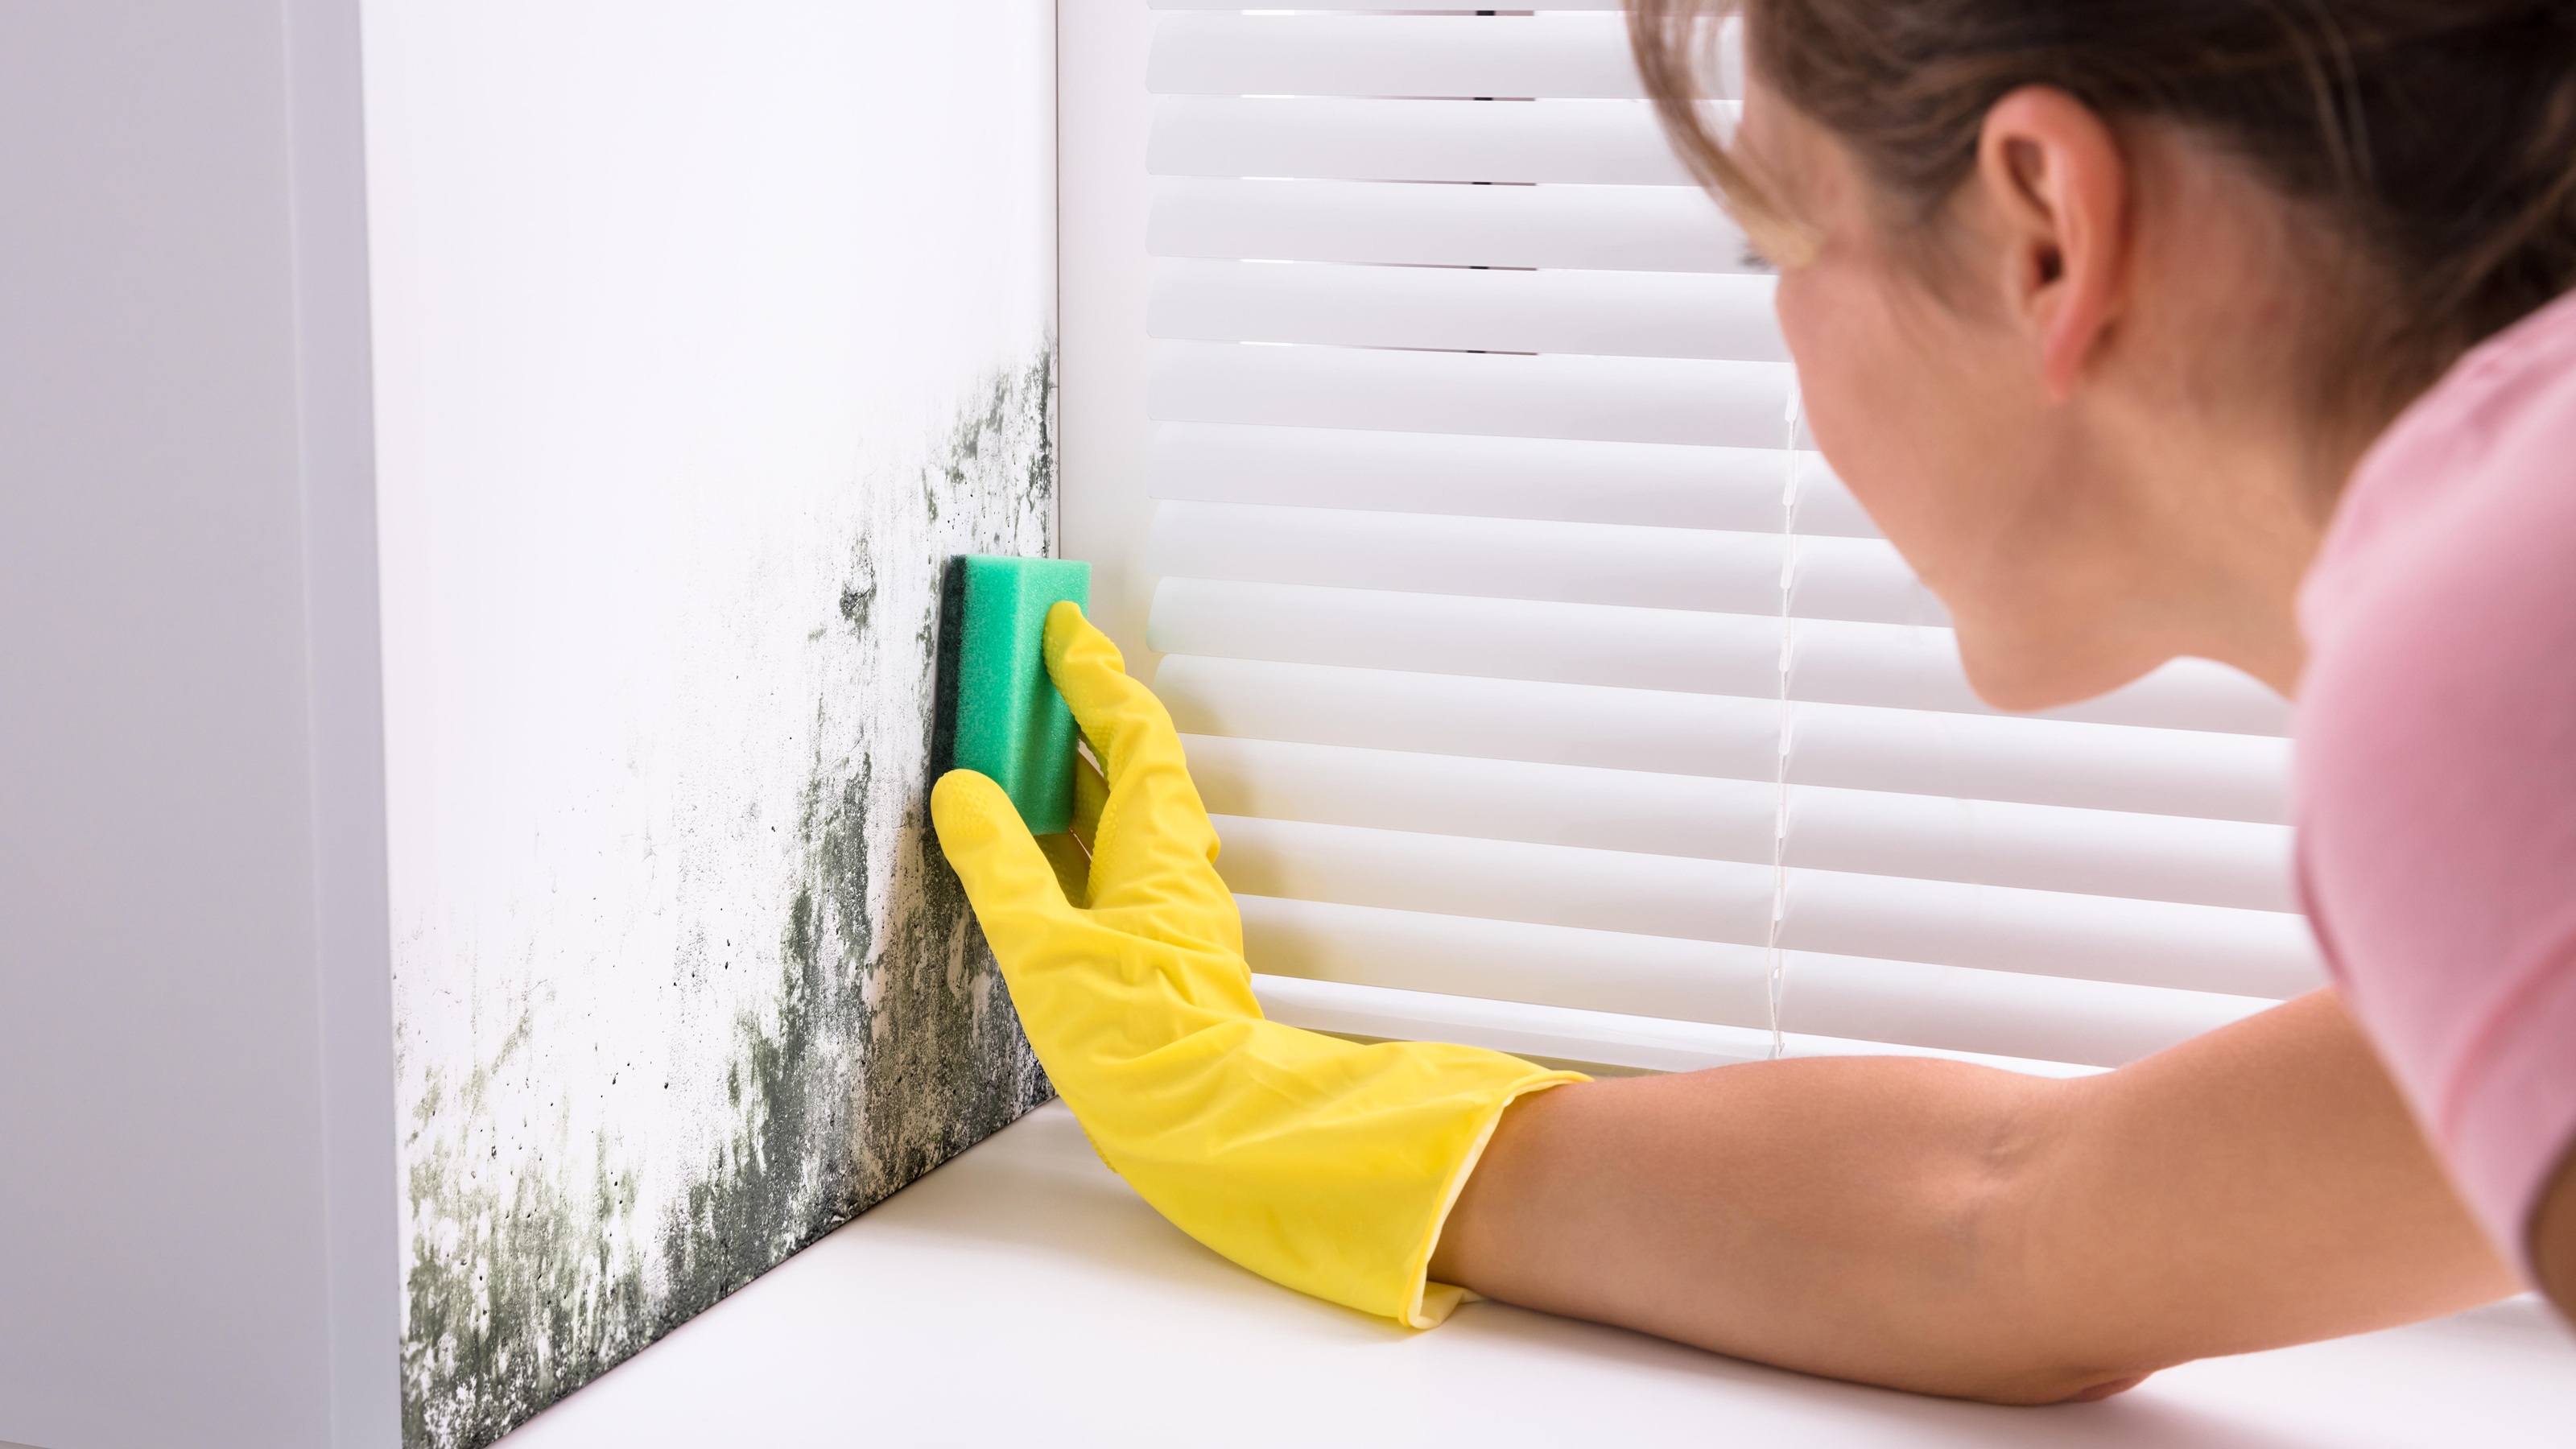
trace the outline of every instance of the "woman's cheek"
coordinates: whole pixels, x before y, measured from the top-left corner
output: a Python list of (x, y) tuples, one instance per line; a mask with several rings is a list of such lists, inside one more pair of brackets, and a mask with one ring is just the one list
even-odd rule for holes
[(1802, 400), (1811, 428), (1818, 413), (1836, 413), (1837, 390), (1841, 380), (1839, 349), (1832, 345), (1828, 327), (1822, 326), (1808, 268), (1782, 274), (1775, 293), (1775, 314), (1797, 373)]
[(1947, 572), (1956, 511), (1936, 495), (1944, 431), (1933, 383), (1941, 371), (1921, 355), (1920, 343), (1896, 326), (1863, 276), (1836, 277), (1819, 265), (1783, 277), (1776, 302), (1782, 331), (1797, 365), (1808, 428), (1836, 474), (1913, 568), (1928, 579)]
[(1820, 279), (1813, 267), (1782, 276), (1775, 305), (1784, 337), (1796, 365), (1807, 426), (1833, 466), (1866, 505), (1882, 423), (1872, 423), (1867, 339), (1855, 333), (1856, 318), (1836, 313), (1831, 286), (1818, 286)]

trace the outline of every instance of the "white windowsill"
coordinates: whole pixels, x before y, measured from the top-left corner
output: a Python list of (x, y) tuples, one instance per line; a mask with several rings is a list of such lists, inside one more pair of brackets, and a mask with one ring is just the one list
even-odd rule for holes
[(1443, 1328), (1419, 1335), (1267, 1284), (1207, 1252), (1162, 1221), (1100, 1163), (1060, 1102), (1009, 1128), (832, 1235), (505, 1440), (506, 1449), (699, 1449), (848, 1444), (1295, 1445), (1455, 1440), (1470, 1444), (1679, 1443), (2148, 1449), (2371, 1449), (2464, 1443), (2494, 1449), (2566, 1443), (2576, 1420), (2576, 1345), (2528, 1298), (2448, 1320), (2343, 1341), (2186, 1366), (2106, 1404), (2012, 1411), (1811, 1380), (1628, 1333), (1487, 1303), (1468, 1305)]

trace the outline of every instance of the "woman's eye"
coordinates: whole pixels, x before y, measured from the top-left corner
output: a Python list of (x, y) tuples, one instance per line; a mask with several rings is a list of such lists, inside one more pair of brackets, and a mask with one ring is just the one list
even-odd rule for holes
[(1741, 250), (1740, 263), (1747, 270), (1761, 272), (1777, 272), (1777, 266), (1748, 241)]

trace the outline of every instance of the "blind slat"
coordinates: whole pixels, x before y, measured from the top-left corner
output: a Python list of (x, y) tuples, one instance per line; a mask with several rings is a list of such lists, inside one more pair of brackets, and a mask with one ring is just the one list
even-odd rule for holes
[(1147, 170), (1156, 176), (1265, 177), (1351, 180), (1689, 186), (1693, 180), (1668, 147), (1650, 107), (1644, 102), (1592, 100), (1480, 101), (1165, 96), (1157, 99), (1148, 144)]
[[(1800, 950), (2279, 999), (2316, 988), (2322, 979), (2303, 920), (2280, 913), (1792, 868), (1780, 945)], [(1221, 874), (1236, 893), (1759, 946), (1769, 940), (1774, 884), (1770, 867), (1656, 855), (1217, 815)]]
[(1660, 186), (1552, 186), (1400, 185), (1322, 180), (1253, 180), (1167, 177), (1156, 180), (1147, 251), (1156, 257), (1259, 258), (1318, 262), (1621, 270), (1661, 273), (1761, 273), (1746, 255), (1743, 236), (1711, 199), (1695, 189)]
[(1787, 864), (1846, 873), (1966, 882), (2089, 895), (2129, 897), (2281, 913), (2296, 913), (2292, 831), (2283, 825), (1794, 784), (1788, 787)]
[[(1782, 655), (1779, 619), (1769, 615), (1166, 576), (1157, 587), (1148, 625), (1149, 646), (1170, 653), (1756, 697), (1779, 694)], [(1788, 693), (1791, 700), (1977, 714), (1994, 712), (1968, 688), (1947, 628), (1807, 618), (1797, 621), (1789, 656)], [(2121, 690), (2058, 713), (2062, 717), (2156, 729), (2278, 725), (2278, 712), (2230, 671), (2170, 666)]]
[(1521, 1055), (1654, 1071), (1685, 1072), (1758, 1060), (1770, 1055), (1771, 1035), (1759, 1029), (1645, 1015), (1630, 1015), (1535, 1004), (1255, 973), (1252, 985), (1267, 1017), (1295, 1027), (1366, 1038), (1449, 1041)]
[[(1781, 789), (1770, 782), (1188, 734), (1189, 765), (1209, 810), (1229, 815), (1770, 864)], [(1798, 785), (1787, 787), (1789, 866), (2286, 912), (2296, 910), (2288, 827), (2237, 822)]]
[(1573, 13), (1510, 18), (1507, 24), (1473, 16), (1190, 15), (1169, 17), (1157, 27), (1148, 67), (1147, 89), (1154, 94), (1397, 97), (1545, 97), (1635, 99), (1644, 94), (1629, 53), (1623, 17), (1614, 12)]
[[(1779, 450), (1208, 424), (1167, 424), (1156, 431), (1148, 466), (1151, 495), (1159, 499), (1752, 532), (1779, 528), (1784, 462)], [(1800, 535), (1878, 538), (1875, 527), (1816, 454), (1800, 460)]]
[(1709, 941), (1758, 944), (1767, 934), (1774, 892), (1768, 866), (1604, 850), (1212, 815), (1223, 848), (1217, 866), (1231, 891), (1245, 894)]
[(1778, 792), (1772, 783), (1640, 771), (1184, 734), (1192, 776), (1209, 811), (1220, 814), (1768, 864), (1771, 855)]
[(1239, 893), (1247, 957), (1265, 972), (1286, 976), (1750, 1027), (1768, 1028), (1768, 957), (1759, 949), (1698, 940)]
[[(1153, 684), (1184, 733), (1770, 781), (1777, 771), (1782, 715), (1774, 700), (1385, 670), (1173, 655), (1164, 659)], [(2009, 716), (1945, 715), (1935, 730), (1914, 710), (1799, 703), (1788, 710), (1792, 782), (1866, 790), (2273, 824), (2286, 823), (2288, 741), (2262, 736), (2155, 729)]]
[(1766, 700), (1168, 654), (1161, 662), (1152, 685), (1182, 731), (1190, 733), (1746, 779), (1770, 779), (1776, 770), (1779, 709)]
[(1677, 276), (1611, 271), (1527, 271), (1174, 259), (1157, 263), (1147, 320), (1149, 336), (1170, 340), (1275, 342), (1489, 352), (1586, 354), (1650, 358), (1689, 358), (1785, 363), (1790, 359), (1771, 311), (1772, 277), (1706, 273)]
[(2104, 1068), (2120, 1066), (2279, 1004), (2270, 998), (1792, 951), (1783, 963), (1783, 1028), (1797, 1033), (1978, 1054), (2066, 1061)]
[(1755, 615), (1233, 582), (1167, 576), (1157, 587), (1148, 627), (1148, 646), (1161, 652), (1758, 697), (1775, 692), (1778, 671), (1778, 622)]
[[(1271, 506), (1172, 502), (1157, 508), (1146, 556), (1150, 572), (1190, 578), (1754, 614), (1778, 612), (1778, 576), (1790, 545), (1779, 534)], [(1794, 603), (1801, 616), (1885, 623), (1946, 623), (1946, 613), (1885, 542), (1871, 539), (1821, 538), (1798, 541)]]
[(1786, 364), (1562, 355), (1528, 356), (1175, 342), (1156, 342), (1148, 382), (1148, 414), (1154, 421), (1246, 424), (1756, 448), (1782, 447), (1792, 375)]
[(2288, 740), (2278, 737), (2137, 727), (2081, 721), (1957, 714), (1830, 704), (1797, 704), (1788, 713), (1791, 780), (1854, 789), (2273, 824), (2288, 822)]
[[(1244, 895), (1241, 900), (1247, 951), (1271, 975), (1356, 986), (1371, 986), (1767, 1030), (1769, 953), (1761, 948)], [(2060, 1060), (2096, 1067), (2119, 1066), (2276, 1004), (2264, 998), (1794, 952), (1785, 961), (1782, 1026), (1793, 1034), (1998, 1056)]]
[(1786, 872), (1788, 904), (1781, 936), (1783, 946), (1841, 956), (1900, 960), (2285, 1000), (2325, 985), (2324, 971), (2304, 919), (2294, 914), (1795, 868)]
[[(1378, 1038), (1455, 1041), (1518, 1054), (1657, 1071), (1689, 1071), (1762, 1059), (1770, 1055), (1771, 1035), (1758, 1029), (1426, 993), (1256, 974), (1252, 983), (1266, 1013), (1275, 1020), (1320, 1031)], [(1786, 1056), (1908, 1055), (1951, 1059), (2037, 1075), (2063, 1077), (2092, 1074), (2099, 1068), (1792, 1033), (1786, 1040)]]

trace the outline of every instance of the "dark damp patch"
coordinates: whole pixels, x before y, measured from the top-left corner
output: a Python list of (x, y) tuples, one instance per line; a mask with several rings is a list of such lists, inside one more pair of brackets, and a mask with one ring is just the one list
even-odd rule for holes
[[(636, 1185), (603, 1132), (591, 1143), (591, 1197), (585, 1204), (570, 1201), (551, 1171), (498, 1172), (491, 1157), (476, 1165), (468, 1152), (446, 1147), (415, 1159), (407, 1184), (416, 1215), (430, 1208), (457, 1228), (452, 1239), (433, 1231), (419, 1234), (407, 1276), (408, 1331), (401, 1349), (405, 1445), (483, 1445), (644, 1345), (648, 1306), (642, 1266), (612, 1249), (637, 1214)], [(525, 1046), (529, 1020), (525, 1013), (493, 1058), (470, 1076), (460, 1092), (466, 1113), (480, 1118), (488, 1084)], [(442, 1106), (442, 1084), (432, 1072), (415, 1113), (414, 1139)]]
[[(927, 814), (927, 778), (908, 793), (892, 863), (893, 902), (862, 1028), (864, 1070), (860, 1079), (860, 1209), (875, 1202), (1054, 1096), (1030, 1047), (961, 885), (939, 851)], [(943, 465), (925, 471), (924, 486), (935, 500), (944, 491), (961, 527), (933, 537), (934, 549), (912, 563), (939, 582), (916, 625), (914, 698), (924, 761), (937, 755), (940, 718), (939, 664), (950, 555), (963, 552), (1022, 552), (1020, 522), (1050, 518), (1056, 480), (1052, 433), (1053, 351), (1050, 345), (1023, 368), (996, 376), (952, 431)]]
[(1053, 499), (1056, 467), (1052, 436), (1053, 348), (1051, 343), (1022, 368), (998, 373), (983, 387), (980, 406), (966, 409), (952, 428), (943, 461), (922, 473), (921, 492), (930, 518), (935, 524), (960, 502), (996, 502), (995, 485), (1000, 485), (1001, 497), (1023, 506), (1043, 506)]
[(882, 957), (876, 1000), (869, 1013), (860, 1130), (863, 1209), (1054, 1096), (1024, 1036), (1015, 1011), (958, 880), (939, 855), (927, 827), (906, 829), (900, 846), (919, 889), (897, 922), (898, 946)]
[[(431, 1073), (416, 1108), (409, 1196), (420, 1231), (410, 1272), (402, 1368), (406, 1449), (479, 1449), (876, 1202), (1051, 1097), (960, 885), (935, 846), (920, 785), (901, 790), (890, 859), (872, 859), (868, 838), (876, 774), (876, 740), (854, 758), (818, 755), (800, 792), (795, 857), (771, 1010), (736, 1018), (721, 1140), (682, 1197), (653, 1211), (640, 1204), (629, 1148), (607, 1129), (587, 1145), (589, 1196), (566, 1192), (565, 1164), (500, 1169), (497, 1146), (481, 1164), (452, 1144), (424, 1151), (419, 1138), (449, 1105), (480, 1126), (488, 1083), (526, 1049), (529, 1014), (448, 1103), (446, 1084)], [(836, 604), (842, 622), (870, 643), (879, 566), (936, 571), (954, 551), (1021, 551), (1032, 519), (1042, 535), (1054, 488), (1052, 348), (982, 390), (919, 479), (934, 527), (921, 557), (884, 560), (861, 538)], [(911, 693), (918, 736), (897, 753), (910, 762), (926, 758), (935, 721), (936, 604), (901, 642), (882, 640), (887, 656), (913, 655), (910, 680), (896, 666), (879, 676)], [(889, 879), (881, 926), (868, 909), (871, 882)]]

